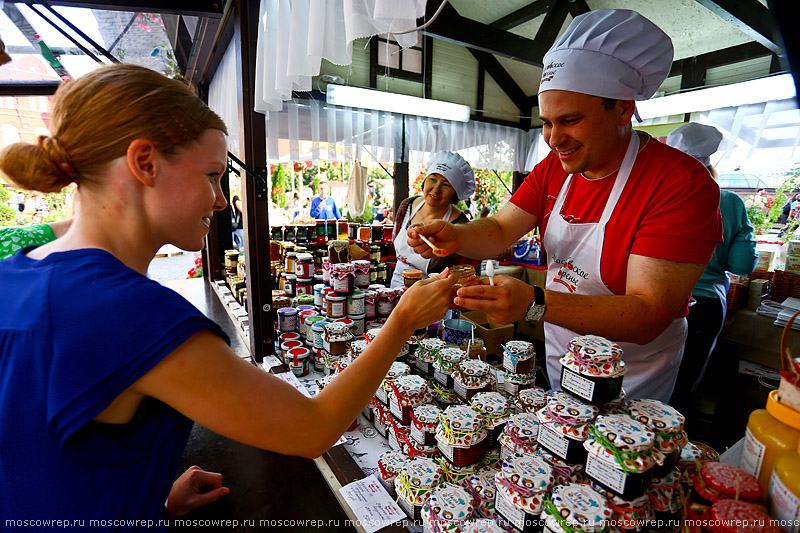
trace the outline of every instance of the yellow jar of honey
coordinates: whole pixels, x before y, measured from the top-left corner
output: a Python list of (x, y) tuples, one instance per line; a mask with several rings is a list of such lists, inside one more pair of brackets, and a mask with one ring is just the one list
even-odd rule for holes
[(408, 288), (412, 286), (416, 282), (421, 280), (424, 274), (419, 270), (410, 269), (402, 272), (403, 282), (404, 280), (404, 286)]
[(739, 468), (756, 477), (765, 492), (769, 489), (774, 464), (778, 455), (787, 451), (794, 452), (800, 442), (800, 413), (778, 401), (777, 391), (773, 391), (768, 397), (766, 408), (753, 411), (749, 417)]

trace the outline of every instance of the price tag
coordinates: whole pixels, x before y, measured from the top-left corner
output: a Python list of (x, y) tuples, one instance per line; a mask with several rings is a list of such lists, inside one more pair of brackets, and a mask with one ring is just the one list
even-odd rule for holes
[(366, 533), (372, 533), (405, 518), (405, 513), (395, 502), (374, 474), (344, 486), (340, 489), (340, 493), (356, 516)]

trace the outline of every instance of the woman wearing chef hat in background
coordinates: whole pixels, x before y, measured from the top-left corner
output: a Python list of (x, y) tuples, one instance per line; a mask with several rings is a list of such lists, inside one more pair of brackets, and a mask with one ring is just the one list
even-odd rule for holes
[[(713, 365), (711, 356), (725, 320), (727, 305), (727, 294), (730, 284), (728, 272), (743, 276), (750, 274), (756, 267), (758, 259), (754, 229), (748, 218), (745, 206), (741, 198), (731, 191), (721, 190), (719, 207), (723, 223), (723, 242), (716, 245), (712, 258), (692, 292), (695, 303), (689, 307), (688, 332), (677, 382), (670, 403), (681, 410), (692, 420), (690, 399), (696, 400), (704, 374)], [(713, 126), (690, 123), (675, 129), (666, 139), (667, 144), (694, 157), (707, 167), (716, 179), (716, 172), (710, 162), (710, 156), (718, 150), (723, 137), (722, 133)]]
[(463, 224), (468, 222), (466, 215), (453, 204), (471, 197), (475, 190), (475, 182), (474, 171), (466, 160), (458, 154), (450, 151), (439, 151), (426, 164), (426, 175), (422, 189), (422, 194), (408, 198), (399, 205), (394, 218), (395, 224), (393, 235), (397, 259), (397, 264), (391, 282), (391, 288), (404, 286), (402, 272), (410, 269), (421, 270), (424, 279), (433, 273), (442, 272), (445, 268), (457, 263), (465, 262), (478, 263), (456, 255), (450, 255), (446, 257), (423, 258), (408, 246), (406, 232), (410, 225), (437, 219), (443, 219), (455, 224)]
[(560, 388), (560, 360), (573, 336), (595, 334), (621, 344), (627, 366), (623, 386), (629, 396), (669, 400), (676, 379), (683, 349), (690, 292), (704, 270), (722, 233), (718, 210), (719, 190), (702, 163), (631, 128), (636, 100), (650, 99), (668, 75), (674, 55), (671, 40), (661, 29), (635, 11), (598, 9), (576, 17), (544, 57), (539, 93), (539, 108), (544, 138), (552, 152), (531, 172), (506, 206), (493, 216), (456, 226), (439, 220), (408, 230), (409, 245), (426, 258), (431, 254), (418, 235), (424, 234), (446, 251), (474, 258), (488, 258), (500, 252), (534, 227), (539, 227), (548, 259), (547, 283), (543, 290), (506, 276), (496, 276), (494, 286), (483, 285), (460, 288), (455, 303), (469, 309), (485, 311), (492, 322), (544, 321), (548, 375), (553, 388)]

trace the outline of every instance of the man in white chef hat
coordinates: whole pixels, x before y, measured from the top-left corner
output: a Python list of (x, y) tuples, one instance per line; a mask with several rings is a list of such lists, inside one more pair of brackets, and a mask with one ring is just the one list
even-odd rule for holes
[[(559, 360), (574, 336), (595, 335), (620, 343), (627, 368), (623, 385), (628, 396), (668, 400), (678, 373), (685, 337), (689, 295), (721, 238), (719, 190), (705, 167), (696, 159), (632, 129), (635, 101), (649, 99), (669, 73), (674, 53), (670, 39), (661, 29), (633, 10), (595, 10), (576, 18), (545, 56), (538, 98), (544, 138), (552, 150), (533, 170), (508, 203), (494, 216), (455, 226), (438, 220), (408, 229), (409, 245), (424, 256), (432, 252), (417, 236), (422, 233), (450, 252), (473, 258), (494, 257), (536, 226), (540, 229), (549, 262), (545, 289), (503, 276), (495, 277), (495, 284), (460, 288), (456, 303), (466, 308), (485, 311), (491, 320), (507, 324), (521, 319), (544, 320), (548, 372), (552, 387), (560, 388), (562, 377)], [(591, 374), (590, 364), (580, 368)]]

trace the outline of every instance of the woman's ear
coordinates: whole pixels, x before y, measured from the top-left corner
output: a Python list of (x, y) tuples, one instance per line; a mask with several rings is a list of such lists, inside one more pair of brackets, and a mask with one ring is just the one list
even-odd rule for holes
[(128, 147), (126, 159), (129, 169), (136, 179), (146, 186), (151, 187), (155, 185), (155, 179), (160, 166), (159, 153), (151, 141), (144, 139), (135, 139)]

